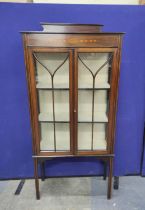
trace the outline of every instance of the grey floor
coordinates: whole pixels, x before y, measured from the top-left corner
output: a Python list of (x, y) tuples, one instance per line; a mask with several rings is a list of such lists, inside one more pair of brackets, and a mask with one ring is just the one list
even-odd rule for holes
[(113, 196), (111, 200), (107, 200), (106, 195), (107, 182), (101, 179), (103, 177), (92, 177), (90, 178), (53, 178), (45, 180), (45, 182), (40, 181), (41, 200), (36, 200), (35, 197), (34, 180), (26, 180), (26, 181), (19, 196), (13, 195), (20, 181), (0, 181), (0, 210), (63, 210), (145, 210), (145, 178), (137, 177), (120, 177), (120, 186), (119, 190), (113, 190)]

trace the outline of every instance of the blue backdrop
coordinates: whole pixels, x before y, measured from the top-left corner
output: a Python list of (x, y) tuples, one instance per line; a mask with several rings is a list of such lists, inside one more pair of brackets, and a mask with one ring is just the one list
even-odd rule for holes
[[(119, 92), (119, 98), (117, 120), (116, 139), (115, 152), (116, 154), (114, 172), (115, 175), (139, 174), (143, 136), (145, 104), (145, 7), (141, 6), (114, 6), (92, 5), (69, 5), (47, 4), (19, 4), (1, 3), (0, 6), (0, 178), (32, 177), (33, 173), (33, 164), (31, 156), (32, 147), (31, 144), (31, 134), (29, 113), (28, 106), (27, 83), (26, 82), (24, 61), (23, 48), (20, 31), (25, 30), (42, 30), (38, 22), (57, 22), (94, 23), (105, 24), (103, 31), (125, 32), (123, 43), (120, 81)], [(47, 176), (74, 175), (79, 175), (100, 174), (102, 169), (95, 159), (91, 158), (80, 159), (73, 158), (69, 159), (58, 159), (51, 161), (47, 165)], [(145, 160), (144, 162), (144, 175), (145, 173)]]

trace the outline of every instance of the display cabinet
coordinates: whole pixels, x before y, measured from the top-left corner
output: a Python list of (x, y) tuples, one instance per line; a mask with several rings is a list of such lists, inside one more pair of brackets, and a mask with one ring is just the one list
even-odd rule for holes
[(102, 25), (92, 24), (56, 24), (42, 23), (43, 31), (34, 31), (22, 32), (23, 37), (25, 58), (28, 86), (30, 107), (31, 123), (33, 139), (33, 152), (35, 175), (36, 197), (40, 199), (38, 172), (38, 164), (40, 163), (44, 168), (44, 161), (50, 158), (61, 157), (59, 158), (68, 157), (93, 156), (105, 162), (109, 166), (108, 175), (108, 199), (111, 198), (113, 162), (114, 154), (114, 141), (118, 86), (121, 47), (122, 33), (109, 33), (101, 32)]

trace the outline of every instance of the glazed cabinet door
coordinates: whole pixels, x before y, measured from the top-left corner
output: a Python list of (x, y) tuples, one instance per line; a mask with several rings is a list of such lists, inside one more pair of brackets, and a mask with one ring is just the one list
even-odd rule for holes
[(75, 89), (76, 93), (75, 102), (75, 121), (77, 125), (75, 129), (76, 137), (76, 154), (103, 154), (109, 153), (109, 151), (113, 142), (113, 134), (114, 130), (113, 125), (115, 118), (115, 110), (113, 111), (112, 107), (115, 100), (115, 94), (113, 86), (115, 77), (115, 71), (118, 71), (115, 68), (115, 49), (111, 49), (106, 48), (102, 49), (92, 48), (86, 49), (81, 48), (75, 51)]
[(72, 51), (65, 49), (59, 49), (51, 48), (53, 49), (43, 48), (32, 48), (29, 53), (30, 63), (29, 74), (31, 78), (29, 78), (30, 89), (31, 93), (31, 112), (33, 124), (33, 133), (35, 133), (34, 140), (34, 145), (37, 154), (42, 155), (57, 155), (72, 154), (72, 148), (73, 122), (72, 111), (73, 113), (72, 102), (73, 91), (72, 84)]

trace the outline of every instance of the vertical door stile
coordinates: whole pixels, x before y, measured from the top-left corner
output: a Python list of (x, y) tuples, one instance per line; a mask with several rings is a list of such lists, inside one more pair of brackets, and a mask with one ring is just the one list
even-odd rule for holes
[(74, 49), (73, 51), (73, 55), (74, 69), (73, 68), (74, 72), (74, 108), (73, 112), (74, 116), (74, 154), (77, 154), (77, 152), (78, 148), (77, 150), (78, 144), (77, 140), (78, 138), (77, 134), (78, 132), (78, 60), (77, 55), (78, 57), (77, 50), (78, 49)]
[(70, 149), (72, 153), (73, 155), (74, 153), (74, 112), (73, 114), (74, 106), (74, 71), (73, 73), (74, 61), (73, 50), (69, 50), (69, 83), (70, 91), (69, 95), (70, 111)]

